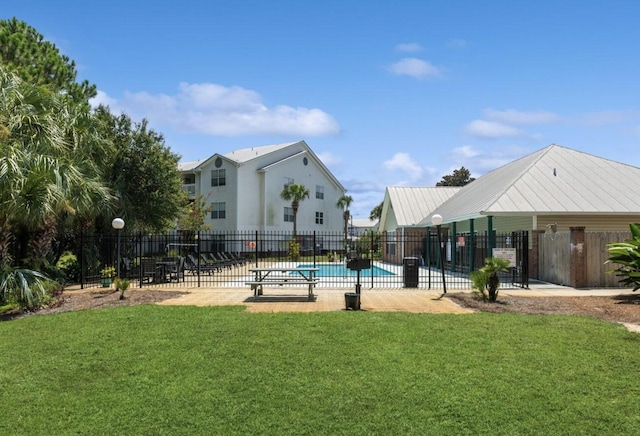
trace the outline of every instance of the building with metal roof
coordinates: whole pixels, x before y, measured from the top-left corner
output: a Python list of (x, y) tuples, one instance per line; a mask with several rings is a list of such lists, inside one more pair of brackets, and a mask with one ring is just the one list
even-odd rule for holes
[(420, 221), (420, 225), (429, 226), (434, 213), (443, 216), (443, 224), (457, 223), (457, 231), (469, 230), (469, 222), (474, 221), (476, 230), (485, 229), (491, 221), (491, 228), (502, 231), (521, 230), (544, 230), (553, 227), (554, 231), (567, 230), (571, 227), (581, 226), (588, 230), (628, 230), (628, 223), (640, 221), (640, 168), (613, 161), (553, 144), (489, 172), (461, 189)]

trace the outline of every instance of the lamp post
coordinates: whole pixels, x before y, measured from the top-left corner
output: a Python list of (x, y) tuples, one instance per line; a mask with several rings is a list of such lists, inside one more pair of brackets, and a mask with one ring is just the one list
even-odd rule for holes
[(438, 242), (439, 258), (441, 270), (443, 289), (443, 293), (446, 294), (446, 284), (444, 266), (444, 257), (442, 253), (441, 227), (441, 225), (443, 220), (442, 216), (438, 214), (434, 214), (431, 219), (432, 223), (436, 225), (437, 229), (437, 238)]
[(125, 225), (124, 219), (118, 217), (112, 220), (112, 226), (117, 232), (117, 276), (120, 280), (120, 262), (121, 264), (120, 255), (120, 234)]

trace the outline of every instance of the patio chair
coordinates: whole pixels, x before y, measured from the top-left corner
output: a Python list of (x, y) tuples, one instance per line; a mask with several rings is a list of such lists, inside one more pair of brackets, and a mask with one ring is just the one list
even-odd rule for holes
[(158, 271), (155, 259), (151, 258), (141, 258), (141, 274), (140, 279), (141, 283), (150, 283), (157, 280)]
[(184, 283), (185, 279), (185, 259), (183, 256), (179, 256), (176, 264), (170, 268), (168, 272), (169, 276), (169, 280), (170, 282), (174, 281), (179, 282), (181, 278)]
[(121, 272), (120, 270), (121, 277), (125, 278), (129, 278), (129, 279), (138, 277), (139, 270), (136, 268), (132, 267), (131, 261), (129, 258), (123, 257), (121, 260)]

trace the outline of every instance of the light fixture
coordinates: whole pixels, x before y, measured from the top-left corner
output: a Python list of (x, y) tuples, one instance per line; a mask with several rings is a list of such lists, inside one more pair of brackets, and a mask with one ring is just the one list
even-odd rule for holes
[(122, 229), (124, 228), (125, 224), (124, 219), (117, 217), (112, 220), (112, 226), (117, 232), (117, 278), (120, 279), (120, 265), (121, 261), (120, 256), (120, 234)]

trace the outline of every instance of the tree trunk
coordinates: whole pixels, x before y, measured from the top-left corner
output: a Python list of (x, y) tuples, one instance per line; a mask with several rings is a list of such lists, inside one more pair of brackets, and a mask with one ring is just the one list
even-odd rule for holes
[(297, 201), (292, 202), (293, 218), (293, 236), (295, 240), (297, 236), (297, 217), (298, 207), (299, 205)]

